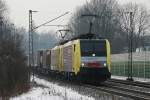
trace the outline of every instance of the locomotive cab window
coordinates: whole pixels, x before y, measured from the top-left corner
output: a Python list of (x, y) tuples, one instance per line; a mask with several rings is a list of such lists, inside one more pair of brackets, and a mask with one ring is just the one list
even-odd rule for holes
[(84, 56), (93, 56), (91, 55), (98, 56), (106, 56), (107, 52), (106, 54), (106, 41), (104, 40), (82, 40), (80, 41), (81, 51), (81, 55)]

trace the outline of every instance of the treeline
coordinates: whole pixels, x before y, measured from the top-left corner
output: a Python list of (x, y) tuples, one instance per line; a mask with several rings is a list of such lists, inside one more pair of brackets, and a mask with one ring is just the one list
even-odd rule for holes
[(45, 32), (47, 31), (43, 32), (38, 33), (40, 32), (37, 33), (34, 33), (34, 46), (35, 52), (40, 49), (48, 49), (54, 47), (56, 45), (58, 38), (57, 39), (56, 34), (53, 34), (56, 32), (51, 31)]
[[(92, 22), (93, 23), (92, 28), (92, 33), (99, 35), (101, 37), (109, 39), (112, 49), (112, 53), (119, 53), (126, 52), (128, 51), (129, 43), (131, 32), (133, 32), (133, 51), (137, 50), (135, 49), (143, 45), (143, 35), (149, 33), (150, 19), (150, 14), (146, 8), (142, 5), (138, 4), (134, 4), (130, 3), (123, 5), (117, 4), (119, 3), (115, 0), (90, 0), (92, 1), (88, 2), (83, 6), (77, 9), (77, 10), (73, 15), (70, 20), (68, 24), (69, 24), (69, 28), (71, 31), (68, 37), (73, 37), (80, 34), (84, 34), (89, 32), (90, 22)], [(96, 15), (96, 17), (86, 16), (84, 15)], [(132, 15), (131, 17), (131, 13), (132, 11)], [(132, 26), (131, 24), (132, 22)]]
[(22, 28), (18, 28), (12, 23), (7, 18), (7, 8), (5, 4), (2, 0), (0, 0), (0, 97), (3, 97), (4, 99), (7, 97), (14, 95), (19, 92), (22, 92), (28, 89), (29, 87), (29, 76), (28, 72), (29, 72), (26, 62), (27, 62), (27, 57), (26, 57), (23, 43), (24, 39), (24, 34), (25, 30)]
[[(53, 34), (56, 32), (50, 31), (45, 31), (41, 32), (34, 32), (33, 34), (33, 38), (34, 44), (33, 42), (34, 46), (33, 44), (34, 51), (34, 55), (36, 55), (37, 51), (37, 50), (44, 49), (49, 49), (55, 46), (56, 44), (59, 40), (57, 36), (55, 35), (57, 34)], [(24, 37), (25, 37), (24, 42), (24, 46), (26, 47), (24, 47), (26, 51), (26, 55), (28, 55), (29, 49), (29, 37), (27, 36), (29, 36), (27, 32), (25, 32)]]

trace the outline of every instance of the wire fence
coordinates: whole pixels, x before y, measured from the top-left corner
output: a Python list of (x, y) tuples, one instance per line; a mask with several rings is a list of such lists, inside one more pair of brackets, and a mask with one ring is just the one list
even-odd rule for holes
[[(143, 52), (141, 53), (133, 53), (132, 71), (132, 75), (133, 77), (142, 78), (149, 78), (150, 80), (150, 52)], [(112, 75), (121, 76), (127, 76), (129, 75), (129, 71), (131, 71), (131, 66), (129, 61), (128, 60), (128, 55), (127, 53), (125, 54), (120, 54), (112, 55), (112, 73), (111, 71)]]
[[(133, 61), (132, 70), (132, 75), (133, 77), (146, 78), (150, 78), (150, 60), (149, 62), (135, 61), (134, 63)], [(124, 76), (128, 76), (130, 68), (130, 66), (128, 66), (128, 62), (112, 62), (112, 75)]]

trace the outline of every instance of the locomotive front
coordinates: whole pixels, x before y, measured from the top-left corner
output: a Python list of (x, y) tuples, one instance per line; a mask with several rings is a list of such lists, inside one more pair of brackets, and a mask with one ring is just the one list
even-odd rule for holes
[(81, 76), (83, 80), (102, 81), (104, 81), (111, 77), (110, 70), (110, 46), (108, 40), (104, 39), (81, 39), (80, 42), (81, 59), (80, 72), (80, 76)]

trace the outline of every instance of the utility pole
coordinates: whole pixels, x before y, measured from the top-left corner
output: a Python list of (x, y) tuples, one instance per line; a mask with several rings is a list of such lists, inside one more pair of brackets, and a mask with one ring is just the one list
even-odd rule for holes
[[(32, 13), (34, 12), (38, 12), (36, 11), (29, 10), (29, 65), (30, 71), (33, 66), (34, 68), (34, 53), (33, 40), (33, 26)], [(33, 74), (33, 81), (34, 79), (34, 72)], [(32, 73), (30, 73), (29, 78), (31, 74)]]
[(133, 75), (132, 77), (133, 72), (132, 74), (133, 70), (132, 72), (133, 66), (133, 52), (132, 54), (133, 50), (133, 12), (129, 12), (130, 16), (130, 29), (129, 42), (129, 56), (128, 54), (129, 58), (128, 69), (128, 76), (127, 80), (132, 81), (133, 81)]

